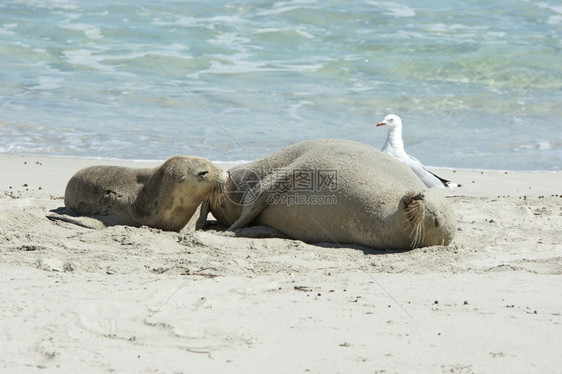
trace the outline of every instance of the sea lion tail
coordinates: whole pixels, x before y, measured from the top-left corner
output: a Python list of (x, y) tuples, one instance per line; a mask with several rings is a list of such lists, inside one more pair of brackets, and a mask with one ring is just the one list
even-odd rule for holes
[(423, 192), (417, 193), (416, 192), (407, 194), (403, 199), (404, 205), (404, 211), (409, 228), (411, 226), (410, 238), (412, 238), (411, 248), (416, 248), (421, 245), (425, 238), (425, 234), (424, 221), (426, 210)]

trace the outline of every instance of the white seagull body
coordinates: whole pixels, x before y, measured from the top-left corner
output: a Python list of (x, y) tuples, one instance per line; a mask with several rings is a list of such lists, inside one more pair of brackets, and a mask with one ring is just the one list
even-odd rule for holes
[(402, 122), (399, 116), (391, 114), (385, 117), (383, 121), (377, 124), (377, 127), (384, 126), (388, 127), (388, 135), (382, 151), (394, 157), (410, 167), (414, 173), (418, 176), (425, 185), (430, 188), (436, 187), (440, 188), (447, 187), (460, 187), (460, 185), (451, 182), (436, 175), (428, 170), (415, 158), (409, 155), (405, 152), (402, 137)]

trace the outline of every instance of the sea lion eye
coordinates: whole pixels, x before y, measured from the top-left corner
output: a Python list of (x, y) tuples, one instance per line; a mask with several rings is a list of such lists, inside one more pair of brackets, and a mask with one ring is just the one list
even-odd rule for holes
[(207, 177), (209, 173), (209, 171), (205, 170), (203, 171), (198, 172), (198, 174), (197, 174), (200, 179), (203, 179)]

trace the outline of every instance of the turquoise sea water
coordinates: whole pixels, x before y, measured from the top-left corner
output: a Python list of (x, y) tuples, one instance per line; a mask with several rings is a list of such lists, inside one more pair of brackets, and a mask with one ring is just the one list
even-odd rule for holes
[(139, 1), (119, 4), (113, 1), (29, 0), (0, 3), (0, 152), (49, 155), (135, 159), (165, 159), (175, 154), (197, 155), (217, 161), (253, 160), (297, 141), (331, 136), (356, 140), (381, 148), (387, 132), (374, 126), (389, 112), (403, 117), (406, 150), (427, 165), (466, 168), (524, 170), (562, 170), (562, 5), (552, 0), (540, 1), (343, 1), (303, 0), (274, 2), (262, 1)]

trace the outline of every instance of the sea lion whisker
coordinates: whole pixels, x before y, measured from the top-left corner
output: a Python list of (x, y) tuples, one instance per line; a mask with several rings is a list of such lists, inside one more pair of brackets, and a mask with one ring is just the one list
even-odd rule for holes
[(420, 236), (420, 225), (417, 224), (416, 223), (412, 232), (414, 234), (413, 236), (412, 245), (411, 243), (412, 248), (416, 248), (419, 244)]
[(404, 212), (410, 228), (411, 228), (410, 237), (412, 240), (411, 247), (414, 248), (418, 247), (425, 239), (425, 226), (424, 228), (425, 210), (423, 204), (424, 195), (421, 193), (411, 193), (405, 197), (405, 208)]

